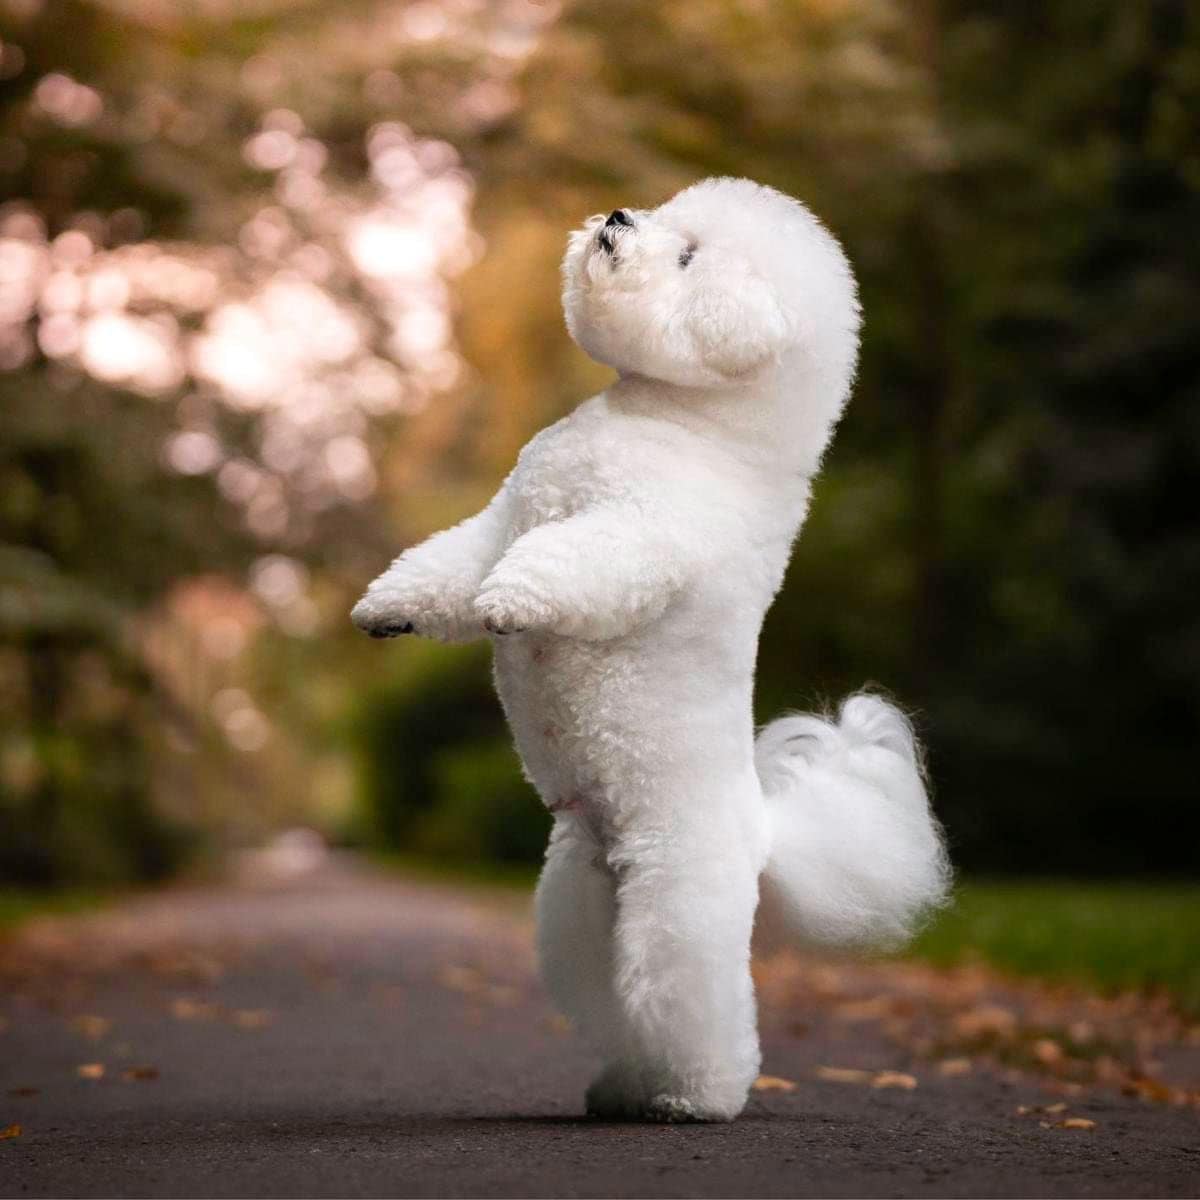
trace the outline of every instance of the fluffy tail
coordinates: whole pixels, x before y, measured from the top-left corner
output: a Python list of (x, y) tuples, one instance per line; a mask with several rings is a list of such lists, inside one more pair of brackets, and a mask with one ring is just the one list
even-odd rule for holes
[(908, 939), (924, 912), (945, 901), (951, 875), (938, 824), (931, 812), (923, 780), (920, 749), (907, 718), (894, 706), (875, 695), (858, 693), (843, 701), (836, 721), (808, 714), (780, 718), (763, 729), (756, 743), (756, 762), (770, 816), (772, 844), (763, 884), (762, 909), (767, 929), (810, 944), (893, 945)]

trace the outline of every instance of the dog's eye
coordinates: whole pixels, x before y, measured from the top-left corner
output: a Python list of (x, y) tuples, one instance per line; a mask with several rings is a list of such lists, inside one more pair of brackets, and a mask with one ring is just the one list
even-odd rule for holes
[(697, 244), (693, 242), (688, 244), (680, 253), (678, 260), (679, 267), (682, 269), (686, 268), (692, 260), (698, 248)]

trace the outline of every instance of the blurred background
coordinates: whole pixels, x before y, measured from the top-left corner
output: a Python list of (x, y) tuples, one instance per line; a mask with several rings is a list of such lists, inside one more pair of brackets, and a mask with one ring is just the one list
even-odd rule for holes
[(568, 228), (619, 203), (649, 207), (704, 174), (745, 174), (805, 199), (842, 239), (859, 273), (866, 316), (861, 375), (760, 650), (759, 717), (823, 702), (871, 680), (913, 705), (928, 748), (937, 804), (968, 887), (941, 935), (955, 950), (1036, 927), (1026, 957), (1062, 941), (1038, 914), (1074, 905), (1095, 934), (1116, 927), (1121, 904), (1142, 914), (1122, 954), (1161, 952), (1165, 975), (1199, 960), (1194, 874), (1200, 831), (1195, 755), (1200, 663), (1200, 534), (1191, 500), (1200, 461), (1200, 8), (1183, 0), (975, 0), (338, 0), (0, 0), (0, 878), (12, 895), (160, 880), (299, 825), (337, 842), (444, 864), (537, 864), (548, 822), (519, 773), (489, 681), (488, 648), (369, 642), (348, 625), (349, 605), (400, 548), (480, 507), (523, 442), (609, 378), (568, 341), (559, 312), (557, 264)]

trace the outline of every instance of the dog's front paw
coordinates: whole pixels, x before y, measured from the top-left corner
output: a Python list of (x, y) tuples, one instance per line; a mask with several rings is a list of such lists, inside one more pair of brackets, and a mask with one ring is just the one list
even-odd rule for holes
[(532, 629), (546, 628), (552, 617), (550, 606), (533, 593), (529, 588), (515, 583), (497, 580), (486, 582), (475, 602), (474, 609), (477, 618), (488, 632), (500, 635), (525, 632)]
[(384, 591), (368, 591), (352, 610), (350, 618), (356, 627), (374, 638), (389, 638), (416, 632), (413, 621), (405, 614), (402, 596)]

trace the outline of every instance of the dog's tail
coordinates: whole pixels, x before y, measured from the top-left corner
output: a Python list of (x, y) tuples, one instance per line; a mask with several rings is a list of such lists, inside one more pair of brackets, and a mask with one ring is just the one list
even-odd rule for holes
[(770, 936), (826, 945), (895, 945), (909, 938), (922, 915), (946, 900), (951, 874), (937, 821), (932, 815), (924, 783), (920, 748), (908, 719), (899, 709), (876, 695), (859, 692), (843, 701), (836, 720), (813, 715), (793, 715), (776, 720), (762, 730), (756, 743), (756, 763), (770, 817), (772, 844), (763, 882), (761, 916)]

